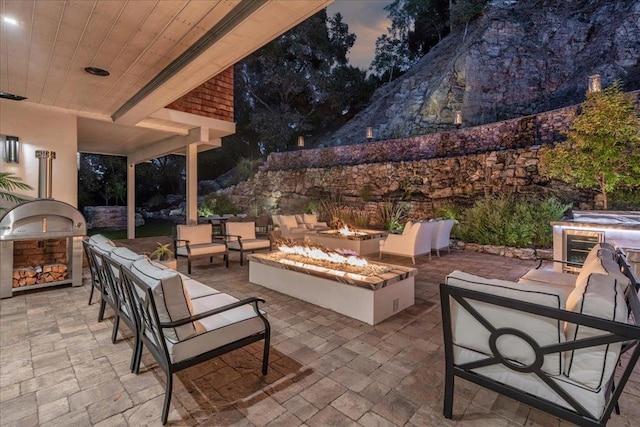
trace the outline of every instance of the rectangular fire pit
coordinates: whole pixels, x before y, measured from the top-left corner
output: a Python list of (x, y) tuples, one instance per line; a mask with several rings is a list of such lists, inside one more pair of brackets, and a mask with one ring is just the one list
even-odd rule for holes
[(293, 261), (278, 259), (278, 252), (268, 254), (249, 254), (249, 278), (251, 282), (322, 307), (327, 308), (352, 318), (374, 325), (414, 304), (414, 277), (417, 270), (413, 268), (377, 263), (369, 263), (373, 265), (386, 267), (386, 271), (379, 274), (366, 276), (354, 273), (348, 273), (327, 267), (321, 267)]
[(328, 249), (336, 250), (341, 249), (351, 250), (359, 255), (364, 255), (379, 252), (379, 241), (385, 237), (385, 233), (373, 230), (359, 230), (353, 235), (346, 235), (340, 234), (340, 230), (328, 230), (324, 231), (319, 231), (315, 233), (308, 233), (306, 237), (309, 241), (323, 246)]

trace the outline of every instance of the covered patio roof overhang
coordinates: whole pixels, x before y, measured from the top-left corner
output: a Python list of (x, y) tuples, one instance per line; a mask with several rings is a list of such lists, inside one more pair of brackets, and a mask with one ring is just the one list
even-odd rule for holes
[[(0, 51), (0, 91), (25, 97), (21, 104), (33, 104), (77, 116), (77, 152), (126, 156), (128, 164), (128, 237), (134, 238), (135, 164), (168, 154), (181, 154), (187, 157), (187, 221), (197, 221), (197, 153), (220, 146), (222, 137), (236, 133), (232, 116), (222, 119), (166, 107), (223, 72), (254, 51), (330, 4), (333, 0), (218, 0), (202, 1), (50, 0), (1, 0), (0, 14), (15, 21), (11, 24), (2, 21)], [(85, 72), (85, 67), (96, 67), (109, 71), (109, 77), (98, 77)]]

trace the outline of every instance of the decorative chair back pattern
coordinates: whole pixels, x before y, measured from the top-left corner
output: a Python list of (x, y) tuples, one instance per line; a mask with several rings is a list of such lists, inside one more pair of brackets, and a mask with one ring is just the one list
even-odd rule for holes
[(116, 307), (118, 303), (115, 290), (113, 287), (111, 282), (107, 279), (106, 272), (106, 267), (103, 263), (103, 256), (109, 257), (90, 245), (86, 245), (85, 248), (89, 261), (89, 265), (93, 265), (95, 269), (95, 275), (100, 285), (101, 293), (101, 297), (107, 300), (107, 303), (112, 307)]
[(135, 324), (137, 324), (132, 296), (129, 288), (124, 283), (122, 279), (121, 264), (114, 260), (110, 257), (103, 254), (101, 256), (104, 267), (104, 274), (106, 281), (111, 289), (113, 289), (119, 307), (124, 314)]
[(132, 274), (128, 269), (122, 268), (121, 271), (124, 286), (130, 289), (133, 304), (133, 308), (138, 318), (139, 333), (142, 340), (146, 344), (148, 349), (156, 358), (164, 371), (167, 372), (170, 359), (164, 336), (154, 301), (151, 288), (146, 284)]
[(93, 256), (89, 251), (90, 251), (91, 246), (87, 239), (84, 239), (82, 242), (85, 254), (89, 268), (92, 282), (92, 286), (96, 287), (99, 286), (99, 278), (98, 267), (96, 261)]

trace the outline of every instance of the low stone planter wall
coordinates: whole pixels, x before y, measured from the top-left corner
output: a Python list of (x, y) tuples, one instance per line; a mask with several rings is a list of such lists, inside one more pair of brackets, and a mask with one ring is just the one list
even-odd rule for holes
[(548, 260), (553, 259), (553, 249), (548, 249), (519, 248), (504, 246), (486, 245), (482, 245), (474, 243), (468, 243), (460, 241), (452, 241), (452, 247), (456, 249), (496, 255), (525, 260), (532, 260), (543, 259)]
[[(93, 207), (85, 207), (83, 211), (88, 229), (97, 228), (104, 228), (116, 230), (127, 229), (127, 206), (95, 206)], [(141, 214), (137, 213), (135, 215), (135, 225), (140, 226), (146, 224)]]

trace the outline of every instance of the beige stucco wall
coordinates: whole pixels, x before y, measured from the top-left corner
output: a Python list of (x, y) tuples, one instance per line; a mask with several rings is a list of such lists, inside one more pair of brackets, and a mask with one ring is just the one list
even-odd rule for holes
[(4, 137), (0, 149), (0, 170), (13, 172), (25, 182), (33, 187), (33, 191), (27, 191), (26, 195), (37, 198), (38, 174), (38, 161), (35, 157), (35, 150), (47, 150), (56, 152), (56, 159), (53, 163), (53, 178), (52, 195), (54, 199), (59, 200), (77, 207), (77, 116), (62, 110), (35, 105), (24, 101), (17, 102), (0, 99), (0, 135), (10, 135), (20, 137), (20, 164), (8, 164), (4, 162)]

